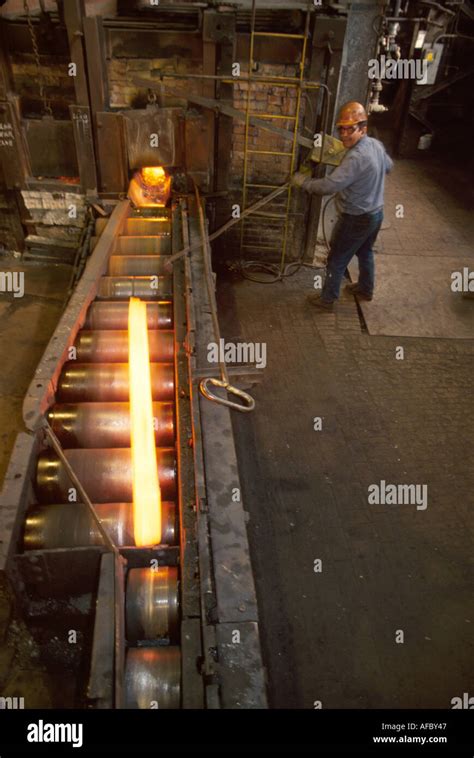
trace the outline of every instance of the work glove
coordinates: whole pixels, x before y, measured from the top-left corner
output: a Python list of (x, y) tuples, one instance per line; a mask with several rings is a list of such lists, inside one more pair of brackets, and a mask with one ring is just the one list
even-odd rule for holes
[(304, 174), (300, 172), (297, 172), (292, 175), (291, 180), (291, 185), (294, 186), (298, 187), (302, 187), (305, 181), (309, 178), (307, 174)]

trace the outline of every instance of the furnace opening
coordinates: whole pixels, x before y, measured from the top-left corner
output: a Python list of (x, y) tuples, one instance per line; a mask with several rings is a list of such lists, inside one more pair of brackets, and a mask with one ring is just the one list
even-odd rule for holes
[(165, 208), (170, 197), (171, 187), (171, 177), (162, 166), (147, 166), (135, 171), (129, 185), (128, 196), (132, 203), (138, 208)]

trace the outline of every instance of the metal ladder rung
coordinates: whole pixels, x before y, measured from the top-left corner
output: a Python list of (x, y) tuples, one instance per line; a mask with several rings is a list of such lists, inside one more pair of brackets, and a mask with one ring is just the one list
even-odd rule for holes
[(248, 243), (244, 243), (240, 246), (243, 248), (259, 249), (271, 251), (280, 252), (282, 247), (267, 246), (255, 244)]
[(252, 33), (256, 36), (275, 37), (282, 38), (301, 39), (305, 39), (305, 35), (297, 34), (280, 33), (266, 32), (254, 32)]
[(280, 185), (273, 185), (261, 184), (249, 183), (245, 183), (243, 187), (260, 188), (271, 189), (275, 189), (279, 188)]
[[(248, 116), (252, 116), (264, 119), (279, 119), (292, 120), (296, 120), (296, 116), (277, 115), (267, 114), (262, 114), (258, 112), (249, 112)], [(258, 128), (258, 125), (252, 124), (250, 125)], [(290, 137), (286, 138), (290, 140)]]
[(289, 152), (279, 151), (256, 150), (252, 149), (249, 149), (248, 148), (247, 153), (265, 155), (269, 155), (282, 156), (291, 157), (293, 153)]
[[(242, 80), (251, 84), (254, 82), (264, 81), (267, 87), (274, 86), (291, 86), (300, 87), (299, 79), (296, 77), (272, 76), (257, 76), (253, 74), (251, 79)], [(227, 84), (234, 85), (239, 82), (239, 78), (237, 76), (233, 78), (220, 80), (222, 84)], [(321, 85), (317, 84), (308, 84), (304, 86), (319, 89)]]
[[(271, 86), (299, 88), (300, 84), (300, 80), (295, 77), (272, 77), (272, 80), (270, 81), (264, 76), (261, 77), (253, 75), (248, 84), (258, 83), (260, 79), (261, 80), (265, 80), (265, 84), (269, 87)], [(233, 83), (235, 84), (235, 80)]]
[(284, 214), (283, 216), (279, 214), (273, 214), (262, 212), (256, 211), (252, 213), (253, 216), (257, 216), (266, 218), (270, 218), (275, 219), (279, 221), (285, 222), (285, 218)]

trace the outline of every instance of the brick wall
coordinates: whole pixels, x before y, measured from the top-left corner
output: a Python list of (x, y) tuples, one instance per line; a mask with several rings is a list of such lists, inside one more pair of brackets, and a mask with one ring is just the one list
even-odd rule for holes
[[(287, 193), (283, 193), (270, 204), (264, 207), (261, 212), (278, 218), (263, 216), (251, 216), (243, 222), (244, 233), (242, 240), (240, 225), (227, 235), (226, 247), (231, 249), (236, 256), (248, 259), (280, 261), (286, 216)], [(297, 91), (294, 87), (262, 83), (236, 82), (233, 88), (233, 107), (245, 112), (250, 91), (249, 111), (256, 114), (271, 114), (277, 116), (295, 116), (297, 108)], [(247, 153), (247, 184), (280, 185), (287, 181), (291, 166), (290, 156)], [(233, 127), (231, 173), (229, 180), (232, 203), (243, 204), (242, 190), (244, 173), (245, 135), (245, 122), (235, 120)], [(291, 191), (287, 237), (287, 259), (292, 260), (299, 256), (303, 230), (302, 226), (304, 199), (300, 193)], [(280, 137), (259, 127), (249, 126), (247, 150), (275, 152), (292, 152), (292, 140)], [(277, 76), (296, 77), (299, 69), (296, 65), (274, 64), (259, 64), (258, 76), (273, 77)], [(248, 188), (245, 208), (273, 190)], [(295, 127), (295, 120), (276, 118), (266, 121), (293, 132)], [(304, 112), (304, 100), (300, 112), (300, 131)], [(249, 68), (241, 66), (241, 74), (246, 75)]]
[(18, 210), (14, 201), (13, 192), (4, 191), (0, 191), (0, 254), (9, 253), (19, 251), (21, 244), (21, 226), (19, 220)]
[[(202, 61), (198, 59), (182, 59), (177, 58), (114, 58), (107, 61), (110, 107), (121, 108), (142, 107), (146, 105), (148, 97), (147, 89), (133, 84), (133, 77), (150, 80), (150, 84), (158, 94), (156, 78), (152, 78), (151, 71), (157, 69), (181, 74), (190, 73), (202, 73)], [(179, 94), (191, 93), (202, 94), (202, 82), (196, 81), (173, 79), (165, 76), (162, 83), (178, 93), (177, 97), (167, 96), (165, 104), (169, 106), (178, 105), (186, 106), (186, 101), (180, 98)]]
[[(44, 83), (44, 91), (52, 109), (55, 118), (69, 119), (68, 105), (75, 103), (74, 78), (68, 75), (68, 68), (69, 58), (63, 56), (41, 55), (40, 60)], [(14, 91), (21, 96), (21, 108), (23, 117), (43, 116), (43, 105), (39, 91), (38, 71), (33, 54), (15, 52), (11, 57), (11, 66), (14, 82)]]
[[(26, 190), (21, 192), (26, 211), (24, 221), (28, 234), (25, 241), (26, 249), (41, 254), (42, 251), (49, 256), (53, 256), (68, 262), (72, 259), (78, 246), (86, 220), (86, 212), (85, 197), (77, 193), (61, 191), (55, 192), (40, 190)], [(71, 213), (71, 208), (75, 209), (75, 218)]]
[[(202, 59), (167, 58), (114, 58), (108, 61), (108, 73), (110, 105), (116, 108), (143, 108), (147, 102), (147, 90), (134, 84), (132, 80), (134, 76), (149, 80), (156, 90), (156, 79), (152, 79), (151, 70), (156, 69), (178, 73), (202, 73)], [(259, 246), (240, 250), (240, 224), (223, 237), (226, 256), (264, 259), (279, 261), (283, 234), (287, 197), (285, 193), (263, 211), (279, 216), (279, 219), (250, 217), (244, 224), (244, 244)], [(245, 123), (235, 119), (233, 125), (230, 170), (227, 178), (228, 198), (219, 201), (218, 224), (222, 223), (230, 217), (233, 203), (242, 205), (242, 190), (245, 136)], [(256, 113), (292, 116), (296, 113), (297, 90), (288, 86), (280, 86), (259, 83), (251, 85), (250, 110)], [(285, 156), (250, 154), (248, 162), (247, 181), (252, 183), (279, 185), (287, 180), (290, 170), (291, 160)], [(292, 192), (288, 230), (288, 261), (298, 257), (303, 233), (302, 222), (304, 206), (304, 199), (301, 192)], [(292, 147), (291, 141), (254, 126), (249, 129), (248, 149), (273, 151), (290, 152)], [(202, 81), (172, 79), (165, 76), (163, 82), (177, 93), (176, 98), (168, 97), (162, 103), (197, 109), (193, 104), (179, 98), (179, 93), (202, 95)], [(278, 76), (297, 77), (298, 65), (261, 63), (258, 72), (259, 76)], [(245, 112), (247, 104), (248, 83), (236, 81), (233, 87), (233, 107)], [(269, 191), (264, 190), (248, 189), (246, 208)], [(274, 119), (272, 123), (292, 131), (294, 127), (294, 120)], [(246, 65), (241, 65), (241, 74), (246, 75)], [(303, 100), (300, 117), (304, 117), (304, 104)]]

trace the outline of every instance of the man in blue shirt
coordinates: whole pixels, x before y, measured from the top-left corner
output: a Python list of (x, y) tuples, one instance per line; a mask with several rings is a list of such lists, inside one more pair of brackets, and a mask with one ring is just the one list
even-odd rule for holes
[(363, 106), (356, 102), (349, 102), (341, 108), (337, 125), (341, 140), (347, 151), (339, 166), (326, 178), (312, 179), (301, 173), (294, 173), (291, 184), (303, 188), (306, 192), (322, 195), (337, 194), (342, 213), (333, 231), (327, 265), (326, 277), (321, 295), (313, 294), (308, 296), (309, 302), (321, 310), (332, 310), (334, 301), (338, 299), (342, 279), (350, 261), (356, 254), (359, 264), (359, 279), (357, 283), (349, 285), (348, 289), (359, 298), (372, 300), (374, 287), (374, 263), (373, 246), (381, 226), (383, 218), (384, 175), (392, 169), (393, 163), (381, 142), (367, 136), (367, 115)]

